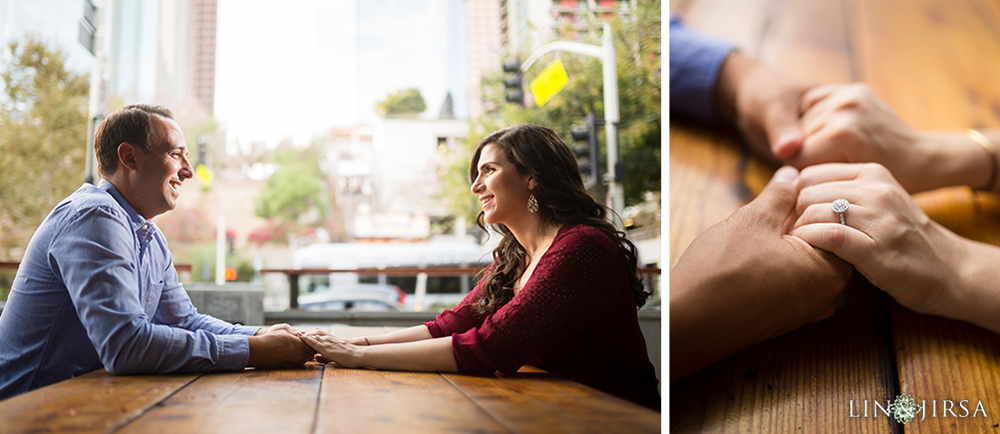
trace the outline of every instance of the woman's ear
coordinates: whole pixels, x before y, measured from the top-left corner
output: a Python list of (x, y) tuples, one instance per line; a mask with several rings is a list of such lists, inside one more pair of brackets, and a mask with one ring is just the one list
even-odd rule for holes
[(117, 150), (120, 165), (124, 166), (129, 169), (133, 170), (137, 169), (136, 155), (137, 150), (133, 145), (127, 142), (122, 142), (119, 146)]
[(537, 182), (535, 182), (534, 178), (529, 173), (527, 180), (527, 188), (531, 191), (535, 190), (537, 187)]

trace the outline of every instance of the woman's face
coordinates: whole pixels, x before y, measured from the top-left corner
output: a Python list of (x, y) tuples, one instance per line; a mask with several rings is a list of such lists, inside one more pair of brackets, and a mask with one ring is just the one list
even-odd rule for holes
[(528, 198), (535, 187), (535, 183), (529, 174), (520, 174), (512, 163), (506, 159), (501, 149), (493, 144), (488, 144), (482, 149), (478, 162), (478, 176), (472, 184), (472, 192), (478, 195), (481, 203), (485, 222), (491, 224), (501, 223), (510, 226), (511, 222), (528, 214), (527, 207)]

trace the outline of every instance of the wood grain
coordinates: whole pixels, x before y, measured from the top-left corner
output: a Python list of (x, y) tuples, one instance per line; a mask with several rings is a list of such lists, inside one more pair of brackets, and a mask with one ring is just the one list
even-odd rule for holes
[(679, 433), (712, 432), (845, 432), (884, 433), (893, 431), (887, 418), (850, 418), (850, 399), (884, 399), (895, 395), (896, 379), (887, 318), (878, 314), (885, 310), (885, 295), (856, 275), (838, 301), (838, 311), (831, 317), (758, 345), (715, 364), (671, 386), (670, 395), (671, 414), (670, 431)]
[(357, 369), (340, 369), (328, 367), (325, 372), (316, 421), (316, 433), (431, 433), (454, 432), (500, 433), (508, 431), (466, 396), (438, 374)]
[(656, 412), (616, 397), (611, 396), (582, 385), (536, 369), (523, 369), (513, 376), (500, 379), (494, 377), (451, 374), (442, 374), (447, 380), (512, 433), (660, 433), (661, 415)]
[(141, 416), (122, 428), (119, 433), (237, 433), (264, 432), (293, 434), (298, 433), (306, 434), (311, 433), (319, 395), (323, 366), (315, 363), (310, 363), (301, 368), (269, 370), (263, 369), (206, 374), (176, 394), (154, 406)]
[[(1000, 82), (1000, 10), (995, 2), (975, 0), (965, 2), (888, 0), (876, 2), (858, 2), (860, 52), (866, 79), (875, 91), (895, 109), (903, 119), (918, 129), (958, 129), (1000, 126)], [(923, 414), (905, 426), (905, 432), (982, 432), (996, 429), (996, 421), (983, 417), (945, 417), (943, 400), (953, 400), (956, 414), (962, 414), (959, 403), (966, 398), (972, 412), (980, 399), (991, 416), (1000, 410), (1000, 336), (966, 323), (916, 314), (892, 302), (892, 328), (901, 390), (927, 405)], [(956, 187), (919, 194), (915, 199), (931, 218), (966, 238), (1000, 246), (1000, 202), (995, 194), (974, 193), (968, 188)]]
[[(905, 426), (908, 433), (978, 433), (996, 430), (1000, 408), (1000, 336), (976, 326), (948, 319), (917, 314), (892, 302), (891, 315), (895, 340), (895, 350), (902, 392), (911, 394), (918, 403), (924, 403), (925, 409), (915, 420)], [(953, 411), (949, 414), (944, 411), (945, 400), (953, 401)], [(981, 413), (973, 414), (980, 400), (988, 418)], [(965, 405), (968, 409), (962, 418), (961, 400), (969, 400)]]
[(116, 430), (199, 377), (194, 375), (113, 376), (102, 369), (0, 402), (0, 433), (52, 433), (63, 432), (86, 433), (110, 433)]
[[(851, 282), (834, 317), (762, 344), (716, 364), (671, 387), (671, 428), (679, 432), (902, 432), (979, 432), (998, 429), (985, 418), (931, 418), (902, 425), (884, 418), (850, 417), (849, 399), (886, 402), (901, 391), (929, 401), (946, 399), (959, 400), (983, 401), (991, 418), (1000, 408), (1000, 339), (993, 333), (959, 322), (915, 314), (892, 303), (891, 316), (886, 296), (859, 277)], [(786, 72), (823, 82), (865, 81), (908, 123), (918, 129), (955, 129), (1000, 127), (1000, 14), (1000, 3), (988, 0), (949, 1), (945, 0), (754, 0), (692, 0), (675, 3), (671, 11), (685, 13), (690, 26), (736, 42), (745, 52)], [(670, 137), (670, 247), (671, 267), (696, 234), (723, 218), (755, 194), (766, 179), (755, 166), (742, 162), (736, 140), (719, 130), (671, 120)], [(1000, 246), (1000, 197), (957, 187), (916, 194), (915, 200), (931, 218), (962, 236)]]

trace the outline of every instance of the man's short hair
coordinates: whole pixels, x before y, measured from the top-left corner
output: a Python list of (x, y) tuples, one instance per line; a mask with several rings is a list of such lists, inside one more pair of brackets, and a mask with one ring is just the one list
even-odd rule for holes
[(157, 115), (169, 119), (173, 119), (172, 111), (159, 105), (147, 104), (135, 104), (123, 107), (110, 114), (98, 127), (95, 136), (95, 151), (98, 163), (98, 169), (102, 175), (110, 175), (116, 172), (118, 168), (118, 158), (117, 149), (121, 143), (128, 142), (136, 147), (146, 154), (150, 154), (152, 147), (152, 140), (154, 140), (153, 115)]

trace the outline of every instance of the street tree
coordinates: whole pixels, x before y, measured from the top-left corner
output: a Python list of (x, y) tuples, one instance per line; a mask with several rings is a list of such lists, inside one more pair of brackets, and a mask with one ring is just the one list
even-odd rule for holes
[[(614, 34), (620, 110), (619, 143), (624, 172), (625, 204), (629, 206), (642, 203), (650, 192), (660, 192), (661, 138), (662, 111), (660, 103), (661, 35), (660, 0), (639, 0), (632, 11), (617, 11), (609, 17), (599, 14), (582, 14), (574, 20), (568, 20), (558, 25), (554, 40), (574, 41), (600, 46), (603, 22), (610, 22)], [(468, 170), (472, 153), (482, 138), (494, 131), (514, 124), (531, 123), (554, 128), (572, 148), (571, 129), (581, 127), (588, 112), (603, 118), (602, 67), (600, 59), (571, 53), (550, 53), (524, 73), (524, 89), (529, 92), (528, 82), (556, 58), (562, 61), (569, 77), (566, 87), (543, 106), (536, 106), (530, 95), (526, 107), (507, 103), (503, 73), (499, 71), (483, 79), (481, 86), (486, 113), (471, 120), (467, 140), (459, 146), (442, 149), (442, 181), (445, 186), (442, 199), (456, 215), (465, 215), (472, 220), (480, 208), (475, 196), (469, 192)], [(602, 129), (598, 134), (601, 170), (605, 170), (606, 152), (605, 134)], [(589, 191), (601, 203), (605, 202), (606, 186), (598, 181)], [(528, 58), (532, 50), (519, 53), (510, 53), (510, 57)], [(535, 45), (539, 46), (551, 41), (543, 41)]]
[(285, 232), (297, 233), (302, 230), (323, 226), (324, 220), (330, 209), (330, 196), (326, 177), (321, 167), (322, 146), (315, 144), (302, 150), (286, 149), (278, 150), (275, 155), (276, 170), (269, 176), (265, 185), (256, 198), (255, 207), (255, 215), (268, 220), (270, 224), (280, 228)]
[(418, 89), (412, 88), (398, 91), (389, 95), (384, 99), (376, 104), (375, 109), (376, 113), (384, 117), (391, 115), (406, 114), (419, 114), (426, 110), (427, 106), (423, 98)]
[(89, 82), (87, 74), (78, 74), (66, 68), (67, 53), (35, 35), (27, 35), (21, 40), (7, 44), (0, 71), (5, 90), (0, 98), (0, 259), (18, 260), (37, 226), (57, 203), (81, 185), (85, 163)]

